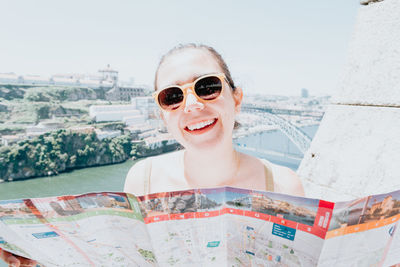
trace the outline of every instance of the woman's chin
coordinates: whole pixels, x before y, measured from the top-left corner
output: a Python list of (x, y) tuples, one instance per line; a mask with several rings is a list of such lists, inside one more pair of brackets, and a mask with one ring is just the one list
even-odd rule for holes
[(186, 142), (185, 148), (188, 150), (192, 149), (195, 150), (199, 151), (203, 150), (208, 151), (215, 149), (220, 146), (223, 145), (223, 133), (220, 131), (216, 131), (214, 132), (209, 132), (206, 134), (187, 135), (185, 139), (185, 144)]

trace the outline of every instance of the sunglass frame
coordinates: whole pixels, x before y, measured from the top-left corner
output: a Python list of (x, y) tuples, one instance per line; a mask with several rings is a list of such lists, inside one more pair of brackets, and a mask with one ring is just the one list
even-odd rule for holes
[[(225, 85), (224, 80), (227, 84), (228, 82), (224, 73), (215, 73), (213, 74), (207, 74), (199, 77), (191, 83), (187, 83), (183, 85), (170, 85), (163, 88), (153, 93), (152, 96), (159, 107), (160, 109), (165, 111), (172, 112), (176, 111), (180, 109), (184, 106), (183, 103), (185, 103), (188, 93), (186, 92), (190, 89), (198, 101), (202, 103), (208, 103), (216, 101), (223, 93), (224, 91)], [(210, 100), (206, 100), (197, 95), (197, 93), (194, 88), (196, 83), (201, 80), (209, 77), (217, 77), (221, 82), (221, 86), (222, 86), (220, 94), (215, 98)], [(158, 99), (159, 94), (163, 91), (172, 88), (178, 88), (182, 90), (184, 97), (179, 107), (178, 108), (169, 110), (162, 107)]]

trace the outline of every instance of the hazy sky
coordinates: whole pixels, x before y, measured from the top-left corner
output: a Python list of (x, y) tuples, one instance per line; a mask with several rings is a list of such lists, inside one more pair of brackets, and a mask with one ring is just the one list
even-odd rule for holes
[(59, 73), (93, 73), (109, 64), (120, 72), (120, 79), (127, 80), (132, 76), (138, 84), (152, 85), (155, 70), (161, 56), (178, 43), (199, 42), (213, 46), (225, 59), (237, 84), (242, 86), (245, 92), (260, 92), (266, 94), (299, 95), (301, 88), (308, 88), (311, 94), (331, 94), (339, 84), (359, 5), (359, 0), (312, 0), (302, 1), (296, 0), (218, 1), (200, 0), (196, 1), (160, 0), (133, 1), (123, 0), (110, 1), (96, 0), (70, 0), (66, 1), (40, 0), (9, 1), (0, 0), (0, 72), (14, 72), (18, 74), (36, 74), (46, 76)]

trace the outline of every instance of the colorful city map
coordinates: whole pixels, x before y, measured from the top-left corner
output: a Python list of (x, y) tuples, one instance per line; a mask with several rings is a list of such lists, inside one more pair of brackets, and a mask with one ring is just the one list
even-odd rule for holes
[(334, 203), (316, 199), (303, 198), (281, 194), (227, 187), (208, 189), (196, 189), (183, 191), (159, 193), (136, 197), (130, 194), (108, 192), (69, 196), (0, 201), (0, 248), (21, 256), (37, 260), (41, 266), (289, 266), (390, 266), (400, 263), (400, 190), (388, 194), (371, 196), (351, 201)]

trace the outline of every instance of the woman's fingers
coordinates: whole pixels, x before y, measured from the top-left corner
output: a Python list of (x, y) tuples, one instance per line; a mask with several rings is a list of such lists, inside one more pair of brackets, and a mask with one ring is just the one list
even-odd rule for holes
[(9, 266), (20, 266), (20, 262), (17, 258), (17, 257), (10, 253), (6, 251), (2, 250), (0, 250), (0, 258), (6, 262)]
[(0, 259), (1, 259), (6, 262), (9, 266), (18, 267), (31, 267), (29, 266), (35, 267), (37, 264), (37, 262), (26, 258), (14, 255), (13, 254), (8, 252), (1, 249), (0, 250)]
[(18, 257), (18, 258), (20, 262), (20, 267), (35, 267), (37, 264), (37, 262), (33, 260), (21, 257)]

